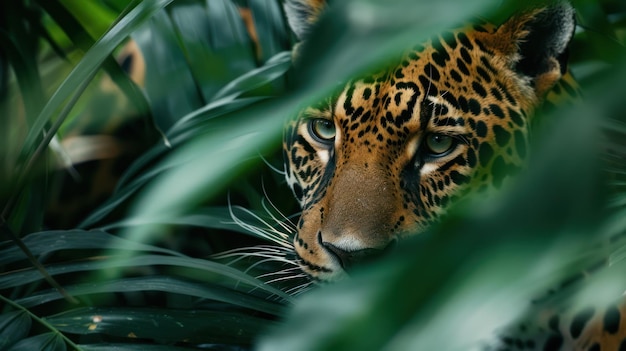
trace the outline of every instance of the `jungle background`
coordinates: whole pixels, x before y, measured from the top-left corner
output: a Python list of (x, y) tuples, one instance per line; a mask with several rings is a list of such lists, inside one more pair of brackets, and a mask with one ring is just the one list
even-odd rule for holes
[[(571, 46), (571, 68), (585, 95), (581, 104), (553, 109), (541, 117), (554, 121), (536, 134), (530, 167), (506, 192), (492, 199), (460, 207), (429, 232), (404, 242), (393, 254), (356, 272), (350, 280), (313, 290), (291, 261), (288, 238), (299, 211), (282, 177), (281, 126), (301, 108), (332, 92), (340, 83), (383, 64), (410, 45), (477, 17), (500, 22), (520, 8), (516, 1), (474, 1), (354, 0), (336, 1), (301, 48), (294, 69), (291, 51), (296, 41), (287, 25), (280, 0), (14, 0), (0, 3), (0, 110), (0, 350), (357, 350), (477, 349), (494, 334), (540, 309), (612, 303), (625, 291), (623, 235), (626, 231), (626, 123), (626, 3), (620, 0), (574, 0), (579, 27)], [(603, 267), (584, 279), (570, 279), (599, 266)]]

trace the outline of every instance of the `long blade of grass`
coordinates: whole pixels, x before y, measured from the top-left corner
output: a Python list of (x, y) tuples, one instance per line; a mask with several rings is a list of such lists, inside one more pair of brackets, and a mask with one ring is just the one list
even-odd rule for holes
[[(103, 231), (95, 230), (89, 231), (77, 230), (57, 231), (48, 231), (33, 233), (23, 238), (23, 242), (33, 254), (38, 256), (45, 253), (63, 250), (100, 249), (122, 250), (154, 252), (176, 256), (185, 256), (175, 251), (131, 241), (112, 235)], [(16, 247), (9, 241), (1, 243), (0, 247), (4, 247), (0, 250), (0, 264), (6, 264), (20, 261), (26, 258), (21, 249)]]
[[(51, 276), (76, 272), (98, 272), (106, 270), (137, 267), (164, 266), (197, 270), (194, 275), (198, 280), (210, 283), (218, 282), (233, 285), (239, 285), (244, 289), (256, 289), (281, 298), (285, 301), (291, 301), (292, 297), (238, 270), (220, 263), (206, 260), (187, 257), (177, 257), (158, 255), (138, 255), (130, 257), (117, 257), (97, 258), (84, 261), (57, 264), (46, 266)], [(0, 289), (15, 287), (42, 279), (35, 270), (21, 270), (13, 272), (8, 272), (0, 275)]]
[(203, 343), (222, 344), (249, 344), (254, 336), (275, 323), (270, 320), (256, 317), (246, 313), (215, 311), (165, 309), (154, 308), (78, 308), (45, 318), (49, 323), (64, 332), (81, 335), (98, 334), (110, 335), (125, 338), (129, 335), (142, 339), (149, 339), (164, 343), (171, 343), (175, 342), (197, 344)]
[[(159, 276), (130, 278), (102, 281), (98, 281), (84, 284), (68, 285), (66, 290), (74, 296), (107, 293), (115, 293), (149, 291), (156, 291), (202, 298), (229, 304), (267, 313), (279, 317), (283, 312), (284, 306), (280, 304), (256, 297), (217, 285), (211, 285), (196, 283), (171, 277)], [(14, 301), (27, 308), (41, 305), (59, 299), (59, 295), (54, 291), (46, 290)]]

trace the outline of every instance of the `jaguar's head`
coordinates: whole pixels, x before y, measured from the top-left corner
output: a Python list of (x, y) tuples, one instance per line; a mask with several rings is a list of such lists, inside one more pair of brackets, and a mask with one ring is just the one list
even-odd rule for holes
[[(499, 26), (482, 24), (452, 31), (421, 44), (407, 43), (410, 48), (396, 65), (384, 71), (352, 81), (339, 94), (301, 112), (285, 131), (284, 148), (287, 179), (303, 210), (293, 243), (303, 271), (319, 282), (340, 279), (354, 262), (376, 255), (398, 239), (421, 232), (440, 217), (457, 199), (470, 193), (497, 186), (516, 169), (521, 167), (528, 152), (529, 135), (533, 112), (565, 72), (565, 51), (575, 29), (573, 8), (561, 4), (516, 15)], [(320, 13), (321, 1), (298, 0), (286, 2), (290, 21), (299, 35), (306, 35), (315, 16)]]

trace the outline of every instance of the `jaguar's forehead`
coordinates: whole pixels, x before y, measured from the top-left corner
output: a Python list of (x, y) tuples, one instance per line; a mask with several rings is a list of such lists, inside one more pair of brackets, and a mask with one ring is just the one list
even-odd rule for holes
[(325, 114), (336, 121), (344, 141), (357, 144), (386, 143), (398, 143), (397, 139), (427, 131), (435, 131), (439, 128), (452, 129), (458, 134), (477, 130), (481, 137), (493, 130), (494, 134), (504, 128), (521, 128), (525, 122), (522, 116), (528, 114), (527, 108), (534, 104), (533, 93), (507, 65), (485, 45), (492, 30), (477, 26), (437, 36), (407, 51), (397, 63), (378, 73), (349, 83), (337, 97), (317, 113), (321, 116)]

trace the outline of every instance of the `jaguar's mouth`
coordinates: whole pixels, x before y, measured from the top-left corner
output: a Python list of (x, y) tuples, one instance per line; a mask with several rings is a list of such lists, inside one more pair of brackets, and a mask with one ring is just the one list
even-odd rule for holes
[(395, 240), (389, 245), (383, 249), (369, 248), (352, 251), (345, 251), (330, 243), (322, 243), (322, 245), (339, 263), (342, 269), (347, 272), (351, 271), (355, 267), (375, 260), (384, 255), (394, 246)]
[[(323, 241), (321, 235), (318, 235), (316, 245), (299, 243), (300, 246), (296, 245), (296, 253), (301, 269), (305, 273), (313, 280), (320, 283), (328, 283), (337, 281), (346, 278), (357, 268), (377, 260), (381, 257), (386, 255), (396, 247), (397, 240), (393, 239), (388, 245), (383, 248), (367, 248), (355, 250), (347, 250), (334, 243)], [(315, 246), (315, 249), (311, 249), (311, 246)]]

